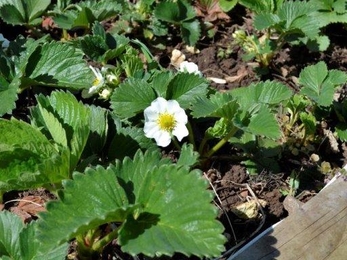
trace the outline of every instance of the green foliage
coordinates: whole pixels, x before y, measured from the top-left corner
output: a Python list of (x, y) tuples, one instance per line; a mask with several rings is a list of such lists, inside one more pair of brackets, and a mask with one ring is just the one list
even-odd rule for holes
[(302, 86), (300, 93), (301, 94), (306, 96), (313, 101), (319, 106), (323, 106), (324, 107), (332, 105), (335, 88), (343, 84), (347, 81), (347, 74), (344, 72), (336, 70), (328, 70), (326, 65), (323, 61), (318, 63), (307, 67), (302, 70), (299, 77), (299, 82)]
[(247, 36), (244, 31), (236, 31), (233, 35), (235, 42), (241, 46), (245, 50), (246, 54), (245, 59), (250, 59), (255, 58), (261, 68), (259, 71), (262, 71), (270, 65), (271, 60), (274, 55), (284, 44), (288, 43), (292, 45), (303, 44), (307, 46), (311, 51), (324, 51), (329, 47), (330, 43), (329, 38), (321, 33), (321, 29), (332, 23), (346, 23), (346, 7), (344, 1), (317, 1), (313, 0), (309, 1), (276, 1), (272, 0), (262, 1), (256, 1), (242, 0), (240, 3), (255, 12), (254, 23), (255, 30), (261, 31), (261, 39), (254, 35)]
[(158, 19), (170, 23), (174, 24), (179, 26), (181, 30), (181, 35), (183, 39), (188, 45), (193, 46), (196, 44), (200, 36), (200, 31), (201, 31), (199, 22), (195, 18), (196, 15), (193, 7), (185, 0), (181, 0), (175, 1), (166, 0), (159, 3), (154, 10), (154, 16)]
[(63, 259), (67, 252), (68, 246), (67, 242), (53, 249), (48, 251), (42, 250), (40, 241), (36, 240), (36, 223), (32, 223), (26, 226), (21, 219), (16, 215), (12, 213), (3, 210), (0, 214), (0, 255), (2, 259), (25, 260), (34, 260), (45, 259), (54, 260)]
[(56, 42), (45, 42), (46, 38), (35, 41), (29, 40), (24, 44), (19, 39), (10, 46), (10, 51), (16, 53), (9, 60), (5, 55), (0, 53), (0, 58), (4, 62), (0, 68), (1, 95), (0, 98), (4, 105), (0, 109), (0, 115), (7, 113), (11, 114), (12, 110), (16, 107), (14, 102), (18, 99), (17, 94), (32, 86), (38, 86), (61, 87), (73, 89), (80, 89), (90, 85), (93, 79), (93, 75), (86, 62), (82, 59), (83, 53), (79, 50), (67, 44)]
[(41, 21), (41, 17), (51, 2), (50, 0), (0, 0), (0, 15), (3, 20), (7, 23), (15, 25), (38, 25)]
[(208, 87), (206, 80), (194, 74), (183, 73), (176, 74), (173, 78), (170, 73), (160, 73), (154, 75), (149, 82), (143, 79), (131, 78), (119, 85), (119, 86), (113, 93), (111, 97), (111, 105), (115, 114), (121, 118), (125, 118), (132, 117), (141, 112), (159, 95), (163, 95), (167, 99), (174, 99), (178, 101), (183, 108), (188, 108), (191, 104), (195, 102), (191, 97), (193, 96), (197, 98), (205, 95)]
[(109, 1), (105, 0), (98, 1), (92, 0), (88, 0), (86, 1), (81, 1), (75, 4), (71, 4), (64, 7), (56, 8), (55, 12), (53, 16), (54, 21), (60, 28), (68, 30), (82, 28), (89, 29), (95, 21), (102, 21), (118, 14), (122, 12), (122, 6), (118, 2), (120, 1), (113, 0)]
[(333, 104), (334, 110), (338, 119), (338, 122), (335, 128), (336, 133), (340, 140), (342, 141), (346, 141), (347, 139), (347, 100), (343, 100), (342, 102), (334, 102)]
[[(160, 159), (160, 153), (144, 153), (137, 153), (132, 161), (126, 157), (122, 163), (118, 161), (106, 169), (100, 166), (86, 169), (85, 174), (75, 173), (73, 180), (64, 182), (64, 189), (59, 195), (59, 201), (51, 202), (47, 205), (47, 212), (41, 214), (41, 220), (39, 224), (39, 239), (45, 241), (47, 248), (53, 248), (66, 241), (87, 231), (92, 230), (105, 223), (116, 222), (121, 223), (119, 227), (112, 232), (124, 251), (134, 255), (141, 253), (152, 257), (162, 255), (172, 256), (174, 252), (180, 252), (187, 255), (208, 256), (218, 256), (223, 250), (224, 237), (220, 234), (224, 228), (215, 220), (216, 212), (211, 204), (212, 194), (206, 190), (207, 185), (201, 176), (200, 170), (189, 171), (186, 158), (179, 165), (169, 164), (168, 159)], [(194, 191), (186, 192), (191, 186), (194, 182)], [(90, 241), (96, 250), (97, 241)], [(183, 152), (184, 156), (188, 157), (191, 152)], [(194, 163), (197, 159), (192, 156), (190, 161)], [(76, 213), (75, 207), (80, 208)]]
[(0, 140), (0, 194), (6, 191), (13, 190), (18, 190), (39, 187), (51, 183), (55, 183), (68, 176), (68, 169), (66, 166), (67, 155), (65, 151), (59, 152), (53, 144), (39, 131), (26, 123), (15, 119), (9, 120), (0, 119), (0, 127), (2, 134)]
[(239, 0), (239, 4), (240, 4), (246, 7), (254, 12), (258, 14), (260, 13), (264, 13), (269, 12), (273, 13), (279, 8), (280, 8), (284, 1), (282, 0)]
[(228, 12), (234, 8), (239, 1), (240, 0), (219, 0), (219, 4), (221, 9), (225, 12)]
[(10, 83), (6, 81), (6, 79), (1, 76), (0, 77), (0, 103), (2, 104), (0, 107), (0, 116), (1, 116), (7, 113), (10, 114), (15, 106), (15, 102), (17, 99), (17, 88), (18, 88), (17, 84), (8, 84)]
[(36, 127), (44, 129), (46, 134), (49, 139), (53, 139), (58, 144), (70, 151), (70, 166), (69, 164), (70, 173), (74, 170), (79, 160), (88, 139), (90, 131), (90, 110), (76, 99), (72, 94), (60, 91), (55, 91), (49, 97), (42, 95), (37, 96), (38, 105), (32, 111), (32, 122)]
[(122, 54), (123, 54), (129, 41), (126, 37), (122, 37), (118, 35), (111, 35), (110, 33), (106, 33), (104, 29), (100, 23), (94, 23), (93, 28), (92, 26), (93, 35), (87, 35), (78, 39), (78, 47), (91, 59), (98, 62), (106, 64), (108, 61), (120, 56)]
[(41, 46), (38, 46), (28, 59), (28, 64), (23, 64), (25, 67), (25, 74), (31, 81), (31, 85), (42, 85), (58, 87), (67, 87), (69, 88), (80, 89), (91, 83), (92, 79), (92, 74), (86, 63), (82, 58), (83, 53), (79, 50), (72, 47), (67, 44), (56, 42), (49, 43), (46, 43)]

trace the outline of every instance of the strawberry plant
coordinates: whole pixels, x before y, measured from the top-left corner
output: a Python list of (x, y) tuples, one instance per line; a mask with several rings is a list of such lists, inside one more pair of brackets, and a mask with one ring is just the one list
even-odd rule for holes
[[(20, 1), (0, 1), (0, 24), (24, 32), (16, 36), (6, 29), (0, 32), (0, 201), (0, 257), (6, 259), (65, 259), (69, 249), (80, 259), (113, 258), (118, 252), (135, 258), (160, 257), (192, 257), (207, 258), (220, 257), (233, 242), (240, 244), (232, 227), (236, 217), (226, 198), (233, 192), (238, 201), (249, 199), (249, 193), (267, 199), (263, 193), (275, 186), (284, 194), (299, 195), (307, 169), (331, 175), (336, 168), (324, 155), (327, 142), (331, 153), (336, 154), (338, 164), (347, 139), (346, 102), (345, 86), (347, 78), (342, 59), (332, 65), (326, 55), (324, 60), (311, 53), (332, 51), (327, 26), (345, 23), (345, 1), (288, 1), (278, 0), (256, 1), (243, 0), (235, 1), (155, 1), (151, 0), (127, 1)], [(277, 69), (278, 73), (245, 81), (252, 75), (231, 46), (229, 37), (236, 25), (223, 35), (219, 31), (239, 19), (238, 10), (246, 11), (248, 26), (254, 34), (241, 30), (234, 31), (234, 40), (244, 49), (246, 60), (255, 59), (265, 70), (276, 64), (285, 64), (290, 57), (282, 52), (283, 47), (302, 46), (314, 59), (300, 65)], [(42, 188), (51, 196), (41, 213), (35, 214), (26, 224), (10, 209), (17, 200), (10, 197)], [(228, 55), (211, 54), (211, 49), (218, 49), (219, 45), (199, 51), (209, 41), (228, 43)], [(212, 56), (220, 60), (220, 66), (210, 66), (207, 62)], [(249, 181), (247, 191), (237, 189), (239, 181)], [(234, 174), (233, 166), (245, 169), (243, 174)], [(225, 75), (221, 78), (207, 76), (211, 71)], [(252, 220), (260, 216), (264, 223), (265, 213), (249, 216)], [(52, 24), (44, 28), (45, 19), (51, 19)], [(212, 203), (216, 194), (218, 199), (218, 208)], [(169, 66), (166, 60), (169, 53), (173, 55)], [(229, 226), (220, 223), (226, 215)], [(228, 173), (219, 173), (227, 167)], [(226, 23), (214, 22), (219, 19)]]

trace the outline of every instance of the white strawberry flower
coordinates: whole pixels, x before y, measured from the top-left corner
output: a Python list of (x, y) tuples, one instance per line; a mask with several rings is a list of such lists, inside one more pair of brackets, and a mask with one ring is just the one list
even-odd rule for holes
[(144, 115), (145, 119), (144, 130), (145, 136), (148, 138), (154, 138), (158, 146), (166, 147), (170, 144), (173, 136), (177, 137), (178, 141), (180, 141), (189, 134), (186, 124), (188, 123), (188, 118), (184, 110), (180, 107), (179, 103), (175, 100), (167, 100), (161, 97), (159, 97), (153, 101), (152, 101), (151, 105), (144, 110)]
[(88, 98), (99, 92), (105, 83), (105, 80), (100, 70), (91, 66), (89, 66), (90, 68), (93, 72), (95, 76), (95, 78), (93, 82), (93, 85), (88, 89), (84, 89), (82, 92), (82, 97), (84, 98)]
[(186, 72), (194, 74), (201, 76), (202, 76), (202, 74), (199, 70), (198, 65), (193, 62), (184, 61), (180, 63), (179, 67), (179, 71), (182, 72)]

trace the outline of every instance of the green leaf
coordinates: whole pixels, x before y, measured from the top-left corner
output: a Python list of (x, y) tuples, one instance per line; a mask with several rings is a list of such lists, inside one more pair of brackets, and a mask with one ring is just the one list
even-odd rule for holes
[(269, 13), (258, 13), (260, 14), (256, 14), (254, 18), (254, 27), (258, 30), (263, 30), (271, 27), (277, 24), (281, 21), (279, 17), (275, 14)]
[(261, 104), (274, 105), (278, 105), (292, 96), (292, 91), (288, 87), (283, 84), (279, 82), (273, 81), (266, 81), (252, 84), (246, 87), (234, 89), (230, 92), (234, 98), (238, 100), (242, 108), (248, 109), (256, 103)]
[(280, 19), (280, 20), (285, 22), (284, 27), (286, 29), (295, 28), (299, 28), (301, 27), (294, 26), (292, 27), (293, 22), (297, 19), (303, 16), (305, 16), (314, 10), (315, 8), (314, 6), (307, 2), (295, 1), (284, 1), (282, 5), (278, 10), (278, 15)]
[(347, 124), (340, 122), (342, 123), (338, 123), (335, 128), (336, 133), (338, 137), (342, 142), (346, 142), (347, 140)]
[[(33, 122), (39, 127), (42, 126), (51, 133), (51, 136), (56, 140), (61, 142), (59, 143), (69, 149), (71, 153), (70, 158), (70, 170), (72, 171), (77, 164), (80, 158), (89, 136), (90, 130), (90, 110), (76, 99), (70, 92), (54, 91), (48, 97), (41, 94), (36, 98), (39, 104), (38, 108), (34, 109), (32, 115), (34, 118)], [(51, 131), (54, 131), (54, 126), (61, 130), (52, 134)], [(46, 109), (52, 115), (47, 115)], [(64, 138), (63, 129), (66, 133)], [(59, 122), (62, 127), (63, 128), (59, 128)]]
[(189, 108), (195, 101), (194, 99), (205, 96), (207, 92), (208, 85), (207, 81), (203, 78), (197, 75), (188, 73), (178, 73), (170, 82), (167, 89), (166, 98), (169, 99), (177, 100), (181, 107), (185, 109)]
[(218, 138), (220, 139), (225, 137), (226, 136), (233, 130), (234, 126), (233, 121), (224, 117), (222, 117), (222, 118), (215, 122), (216, 123), (212, 126), (214, 127), (209, 127), (206, 131), (206, 135), (211, 138)]
[(13, 190), (15, 189), (19, 190), (39, 187), (51, 183), (56, 183), (62, 179), (67, 177), (69, 173), (68, 168), (68, 155), (64, 151), (58, 152), (53, 144), (39, 131), (28, 124), (14, 119), (10, 121), (1, 119), (0, 122), (0, 130), (3, 133), (0, 138), (0, 194), (5, 191)]
[(201, 32), (200, 23), (197, 19), (193, 19), (195, 20), (192, 20), (181, 23), (181, 36), (183, 40), (187, 45), (191, 46), (195, 46), (199, 39), (201, 35)]
[(323, 35), (322, 36), (318, 35), (313, 39), (308, 39), (308, 40), (306, 44), (309, 50), (315, 52), (322, 52), (328, 49), (328, 48), (330, 44), (330, 40), (327, 36)]
[(269, 138), (276, 139), (280, 138), (281, 134), (280, 128), (275, 116), (268, 108), (264, 107), (262, 107), (257, 113), (251, 116), (249, 124), (245, 130), (255, 135), (261, 135)]
[(103, 61), (103, 56), (108, 49), (109, 49), (105, 41), (105, 39), (98, 35), (86, 35), (86, 36), (80, 39), (80, 45), (83, 52), (91, 59), (99, 62)]
[(132, 212), (136, 206), (130, 205), (128, 198), (118, 181), (114, 172), (110, 169), (105, 169), (99, 165), (96, 169), (87, 168), (84, 174), (76, 173), (73, 176), (73, 180), (68, 180), (63, 183), (64, 190), (58, 194), (59, 200), (50, 202), (46, 206), (48, 212), (40, 213), (41, 220), (38, 224), (38, 237), (41, 241), (45, 241), (45, 248), (53, 248), (70, 239), (91, 229), (96, 228), (102, 224), (110, 222), (121, 222), (125, 220), (126, 216)]
[(155, 90), (157, 96), (166, 97), (166, 93), (169, 85), (174, 76), (174, 74), (170, 71), (159, 71), (161, 72), (157, 72), (153, 77), (151, 83), (152, 88)]
[(26, 72), (26, 76), (39, 84), (57, 87), (68, 87), (76, 89), (82, 89), (87, 86), (91, 86), (94, 76), (92, 72), (83, 59), (83, 53), (70, 45), (58, 42), (53, 42), (45, 44), (30, 56), (30, 67), (27, 65)]
[(11, 114), (13, 109), (16, 107), (15, 101), (18, 99), (17, 91), (19, 87), (20, 83), (20, 80), (13, 80), (10, 85), (0, 74), (0, 105), (1, 103), (0, 110), (0, 116), (2, 116), (7, 113), (7, 114)]
[[(38, 228), (39, 234), (38, 238), (44, 241), (51, 248), (78, 235), (105, 223), (116, 222), (122, 222), (118, 237), (118, 243), (122, 246), (122, 250), (133, 255), (141, 253), (150, 256), (171, 255), (175, 252), (180, 252), (187, 255), (208, 256), (218, 256), (224, 249), (225, 238), (222, 234), (223, 226), (216, 219), (217, 211), (210, 202), (214, 196), (207, 189), (207, 182), (201, 177), (201, 172), (197, 170), (189, 172), (186, 167), (178, 167), (172, 164), (167, 166), (168, 160), (160, 159), (160, 153), (143, 153), (137, 153), (132, 161), (128, 157), (121, 162), (117, 162), (115, 166), (111, 165), (106, 169), (100, 166), (93, 169), (88, 168), (84, 174), (75, 173), (73, 180), (64, 182), (64, 189), (59, 195), (59, 201), (47, 203), (47, 212), (41, 213), (41, 220)], [(194, 183), (194, 190), (189, 189)]]
[(100, 153), (106, 142), (108, 129), (109, 129), (108, 124), (108, 110), (93, 105), (89, 107), (91, 116), (90, 119), (90, 125), (89, 123), (90, 132), (88, 140), (86, 146), (91, 152), (91, 154), (98, 153)]
[(198, 163), (199, 155), (200, 154), (195, 151), (194, 152), (194, 148), (192, 144), (188, 144), (184, 143), (182, 147), (180, 152), (180, 156), (177, 162), (177, 166), (186, 166), (190, 168), (194, 166), (194, 165)]
[(328, 76), (326, 80), (330, 81), (335, 86), (339, 86), (346, 83), (347, 79), (347, 75), (346, 72), (338, 70), (332, 69), (334, 70), (329, 70), (329, 72)]
[(332, 104), (334, 92), (334, 84), (328, 80), (325, 79), (328, 77), (328, 70), (326, 64), (322, 61), (314, 65), (308, 66), (301, 71), (299, 77), (299, 83), (304, 86), (300, 89), (300, 94), (305, 95), (309, 98), (316, 102), (318, 106), (328, 106)]
[(192, 107), (192, 113), (193, 117), (197, 118), (206, 117), (224, 117), (228, 119), (232, 119), (237, 112), (239, 108), (239, 104), (229, 93), (225, 93), (217, 92), (216, 94), (212, 95), (208, 98), (204, 97), (205, 98), (197, 98), (196, 101)]
[(0, 214), (0, 253), (1, 259), (7, 259), (6, 256), (8, 256), (8, 259), (19, 260), (38, 260), (42, 259), (51, 260), (59, 260), (64, 259), (67, 253), (68, 245), (67, 243), (60, 246), (50, 251), (38, 252), (40, 246), (40, 242), (36, 240), (36, 222), (33, 222), (25, 226), (22, 220), (16, 215), (7, 211), (2, 211)]
[(45, 109), (39, 104), (41, 114), (47, 130), (48, 130), (52, 137), (55, 142), (65, 147), (68, 147), (67, 136), (66, 138), (66, 133), (62, 125), (56, 117)]
[(0, 140), (0, 152), (8, 150), (12, 150), (14, 146), (29, 150), (33, 148), (31, 143), (35, 143), (42, 144), (48, 147), (42, 151), (36, 150), (32, 152), (38, 152), (42, 153), (46, 155), (51, 153), (55, 151), (55, 149), (46, 137), (38, 130), (34, 128), (28, 124), (22, 121), (13, 118), (10, 120), (0, 119), (0, 133), (1, 131)]
[(4, 21), (8, 23), (17, 25), (18, 24), (26, 24), (37, 25), (40, 21), (40, 19), (35, 19), (42, 15), (47, 8), (51, 2), (50, 0), (18, 0), (8, 1), (4, 0), (0, 2), (0, 14)]
[(145, 108), (149, 106), (156, 97), (155, 93), (150, 84), (143, 80), (131, 78), (119, 85), (119, 87), (115, 89), (110, 99), (111, 107), (114, 111), (115, 114), (121, 118), (127, 118), (135, 116), (137, 113), (142, 112)]
[[(271, 13), (275, 12), (278, 7), (279, 4), (274, 4), (274, 0), (239, 0), (239, 3), (244, 6), (256, 13), (260, 13), (262, 12), (266, 13)], [(279, 2), (281, 1), (277, 1), (275, 2)]]
[(0, 256), (8, 256), (12, 259), (20, 259), (20, 244), (18, 243), (20, 232), (24, 229), (24, 224), (20, 218), (12, 213), (3, 210), (0, 214)]
[(238, 0), (220, 0), (219, 3), (220, 8), (225, 12), (228, 12), (233, 9), (238, 2)]
[(194, 9), (189, 3), (184, 0), (179, 0), (175, 2), (166, 0), (161, 2), (155, 7), (154, 14), (157, 19), (176, 24), (185, 21), (195, 18), (195, 13)]
[(7, 4), (6, 5), (2, 5), (0, 8), (0, 15), (3, 20), (7, 23), (15, 25), (18, 25), (26, 23), (26, 20), (24, 11), (20, 10), (18, 10), (16, 6)]
[(316, 123), (317, 125), (316, 119), (313, 114), (304, 112), (301, 112), (300, 115), (300, 119), (304, 126), (305, 130), (305, 134), (306, 136), (310, 135), (314, 135), (316, 131)]
[(140, 149), (144, 151), (148, 150), (149, 151), (158, 150), (158, 146), (148, 138), (144, 134), (143, 128), (133, 127), (128, 127), (124, 128), (122, 127), (118, 127), (117, 132), (113, 138), (110, 144), (108, 154), (108, 159), (111, 160), (117, 159), (122, 160), (125, 156), (133, 157), (138, 150)]
[[(133, 183), (132, 189), (134, 193), (134, 197), (136, 202), (144, 205), (142, 211), (135, 222), (133, 218), (128, 219), (120, 231), (119, 237), (119, 241), (124, 251), (134, 255), (141, 253), (152, 257), (159, 254), (172, 256), (173, 252), (180, 252), (187, 255), (193, 254), (199, 256), (218, 256), (223, 249), (224, 238), (221, 234), (223, 229), (220, 223), (215, 220), (216, 215), (216, 211), (210, 203), (212, 198), (212, 194), (206, 190), (207, 184), (205, 180), (201, 177), (201, 171), (195, 170), (190, 172), (185, 168), (179, 168), (174, 165), (157, 164), (155, 168), (147, 168), (150, 163), (147, 157), (137, 154), (133, 161), (125, 160), (119, 172), (119, 176), (126, 183)], [(194, 182), (194, 190), (188, 189)]]

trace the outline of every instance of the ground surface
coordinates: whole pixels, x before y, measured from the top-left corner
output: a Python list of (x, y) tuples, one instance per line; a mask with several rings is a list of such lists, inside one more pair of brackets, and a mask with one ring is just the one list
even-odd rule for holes
[[(287, 216), (287, 212), (283, 205), (284, 196), (282, 192), (288, 188), (288, 177), (294, 168), (306, 175), (296, 194), (301, 201), (306, 201), (320, 190), (327, 178), (320, 174), (316, 165), (310, 163), (307, 157), (296, 157), (288, 154), (280, 158), (281, 171), (273, 175), (267, 168), (253, 176), (247, 174), (246, 169), (238, 160), (234, 160), (232, 156), (239, 155), (239, 151), (231, 147), (225, 147), (221, 153), (212, 158), (210, 167), (203, 170), (216, 194), (215, 204), (220, 208), (219, 218), (225, 226), (225, 234), (228, 239), (227, 250), (250, 239), (256, 234)], [(232, 45), (232, 32), (241, 27), (252, 33), (251, 20), (244, 11), (237, 10), (230, 14), (230, 20), (221, 22), (214, 39), (204, 39), (197, 46), (199, 53), (194, 54), (187, 51), (182, 43), (176, 44), (153, 54), (168, 67), (172, 49), (179, 49), (186, 55), (187, 60), (195, 62), (206, 77), (212, 77), (226, 79), (227, 84), (211, 84), (222, 92), (233, 88), (244, 87), (254, 82), (267, 79), (280, 81), (290, 86), (297, 91), (295, 81), (301, 69), (308, 65), (324, 60), (328, 65), (330, 69), (337, 69), (347, 71), (346, 67), (347, 61), (346, 32), (342, 26), (336, 25), (326, 28), (326, 34), (331, 38), (331, 45), (325, 53), (311, 53), (304, 47), (296, 47), (286, 46), (275, 56), (269, 72), (266, 76), (260, 76), (255, 73), (251, 62), (247, 63), (242, 60), (242, 50), (237, 46)], [(39, 205), (34, 209), (18, 203), (17, 199), (32, 201), (40, 205), (53, 197), (41, 190), (22, 193), (11, 193), (4, 196), (5, 208), (18, 213), (27, 221), (35, 217), (36, 213), (41, 210)], [(347, 154), (344, 144), (340, 143), (338, 153), (331, 154), (328, 144), (324, 143), (316, 147), (318, 153), (337, 167), (341, 167), (346, 159)], [(19, 97), (18, 106), (13, 115), (22, 119), (26, 119), (28, 108), (33, 105), (34, 94), (30, 90)], [(263, 209), (259, 210), (253, 203), (257, 201), (264, 201)], [(246, 217), (244, 207), (249, 207), (249, 211), (255, 211), (250, 216)], [(234, 209), (237, 205), (243, 205), (241, 210)], [(127, 256), (122, 256), (124, 260)]]

